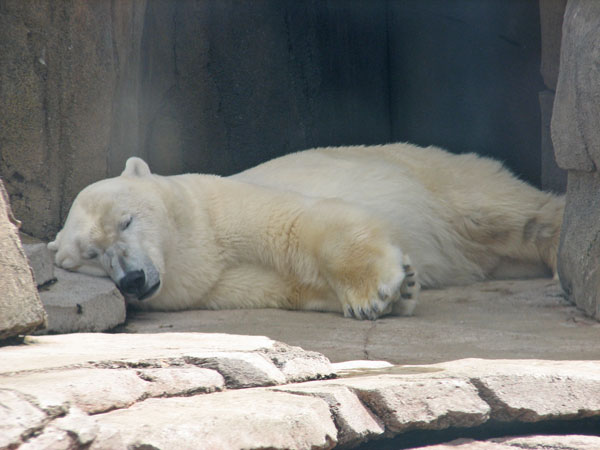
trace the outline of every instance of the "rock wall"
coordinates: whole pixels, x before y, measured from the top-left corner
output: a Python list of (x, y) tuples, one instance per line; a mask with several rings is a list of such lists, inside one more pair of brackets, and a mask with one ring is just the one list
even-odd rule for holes
[(588, 314), (600, 319), (600, 224), (600, 175), (597, 170), (600, 165), (600, 128), (598, 124), (600, 111), (600, 2), (588, 0), (569, 0), (564, 17), (559, 76), (552, 120), (552, 136), (558, 165), (568, 171), (567, 203), (559, 251), (559, 273), (562, 285), (574, 302)]
[(0, 0), (0, 147), (0, 171), (24, 231), (45, 240), (57, 232), (77, 192), (91, 182), (120, 173), (128, 155), (145, 157), (157, 173), (195, 172), (233, 173), (275, 156), (314, 146), (387, 143), (394, 140), (444, 146), (455, 152), (476, 151), (500, 158), (530, 181), (540, 182), (538, 91), (542, 88), (539, 72), (539, 29), (538, 2), (515, 0), (485, 2), (425, 0), (390, 1), (272, 0), (254, 2), (200, 0), (38, 1)]
[(23, 222), (23, 231), (41, 238), (49, 238), (64, 219), (73, 198), (84, 186), (114, 172), (113, 162), (124, 158), (137, 150), (137, 118), (139, 83), (139, 54), (145, 1), (133, 0), (89, 2), (84, 0), (25, 2), (18, 0), (1, 0), (0, 5), (0, 136), (0, 173), (5, 180), (15, 213)]

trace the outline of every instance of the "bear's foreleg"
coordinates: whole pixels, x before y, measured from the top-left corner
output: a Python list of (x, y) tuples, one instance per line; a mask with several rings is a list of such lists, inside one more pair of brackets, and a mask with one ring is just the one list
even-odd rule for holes
[(391, 244), (385, 225), (372, 218), (365, 212), (338, 200), (320, 200), (303, 213), (299, 220), (298, 233), (299, 249), (314, 256), (319, 272), (326, 280), (342, 304), (345, 316), (372, 320), (391, 312), (402, 315), (412, 315), (420, 288), (416, 274), (410, 263), (410, 259), (397, 247)]
[(375, 319), (387, 313), (410, 315), (415, 306), (419, 289), (415, 271), (411, 267), (408, 259), (399, 248), (393, 245), (386, 225), (371, 217), (368, 212), (337, 199), (314, 199), (287, 192), (276, 191), (249, 184), (220, 179), (211, 207), (213, 223), (223, 259), (228, 267), (256, 264), (273, 270), (285, 281), (291, 296), (289, 302), (280, 302), (281, 306), (297, 309), (342, 310), (345, 316), (361, 319)]

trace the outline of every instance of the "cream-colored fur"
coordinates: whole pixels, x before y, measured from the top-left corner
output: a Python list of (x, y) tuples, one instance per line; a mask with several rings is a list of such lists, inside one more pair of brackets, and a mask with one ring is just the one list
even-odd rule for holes
[(556, 253), (564, 203), (563, 199), (540, 191), (515, 178), (496, 161), (472, 155), (453, 155), (435, 147), (421, 148), (406, 143), (381, 146), (312, 149), (278, 158), (228, 178), (193, 174), (165, 177), (151, 174), (144, 161), (131, 157), (122, 176), (98, 182), (84, 189), (75, 200), (64, 227), (49, 248), (57, 250), (56, 263), (68, 269), (110, 275), (118, 285), (129, 272), (145, 274), (131, 290), (146, 300), (132, 300), (138, 307), (165, 310), (275, 307), (345, 312), (346, 316), (372, 319), (387, 313), (412, 314), (420, 286), (435, 287), (467, 283), (487, 278), (556, 272)]

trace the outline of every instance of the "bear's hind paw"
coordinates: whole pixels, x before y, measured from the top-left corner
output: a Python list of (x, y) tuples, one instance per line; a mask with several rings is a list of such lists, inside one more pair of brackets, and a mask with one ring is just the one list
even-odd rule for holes
[(392, 306), (392, 315), (409, 316), (413, 315), (414, 310), (416, 306), (421, 287), (417, 279), (417, 273), (411, 265), (410, 260), (407, 255), (405, 258), (403, 268), (405, 272), (405, 277), (400, 288), (400, 297)]

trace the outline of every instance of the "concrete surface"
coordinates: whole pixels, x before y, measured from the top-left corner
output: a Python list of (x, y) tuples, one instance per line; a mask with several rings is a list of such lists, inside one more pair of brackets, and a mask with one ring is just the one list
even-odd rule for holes
[(66, 271), (59, 268), (55, 268), (56, 283), (40, 291), (40, 298), (48, 316), (47, 328), (39, 333), (63, 333), (97, 331), (104, 331), (115, 327), (125, 321), (126, 313), (125, 300), (112, 281), (107, 278), (95, 277)]
[[(490, 424), (500, 425), (502, 439), (492, 442), (510, 442), (510, 431), (521, 426), (521, 434), (531, 435), (536, 426), (552, 423), (563, 427), (562, 437), (538, 437), (526, 448), (573, 448), (580, 441), (589, 447), (598, 441), (598, 427), (587, 436), (576, 436), (574, 421), (600, 422), (600, 361), (487, 360), (467, 359), (432, 365), (402, 366), (356, 361), (332, 365), (324, 356), (262, 337), (193, 333), (133, 335), (95, 333), (30, 337), (21, 345), (0, 347), (0, 449), (123, 449), (140, 448), (167, 449), (228, 449), (255, 448), (287, 449), (376, 448), (406, 448), (405, 435), (412, 433), (413, 448), (419, 448), (437, 436), (437, 442), (448, 442), (444, 434), (459, 429), (466, 434)], [(254, 380), (254, 385), (245, 383), (245, 373), (269, 373)], [(413, 438), (419, 432), (424, 440)], [(531, 447), (538, 440), (541, 447)], [(482, 443), (472, 448), (486, 448)]]
[(600, 359), (600, 323), (586, 317), (565, 299), (557, 283), (548, 279), (496, 281), (480, 283), (472, 286), (423, 291), (414, 317), (387, 317), (374, 322), (351, 320), (332, 313), (304, 312), (265, 309), (261, 310), (193, 311), (167, 313), (161, 312), (129, 312), (127, 323), (118, 330), (133, 333), (156, 333), (176, 331), (188, 331), (262, 335), (310, 350), (318, 351), (333, 361), (364, 359), (385, 360), (398, 364), (425, 364), (470, 357), (491, 358), (529, 358), (567, 360), (589, 360)]

